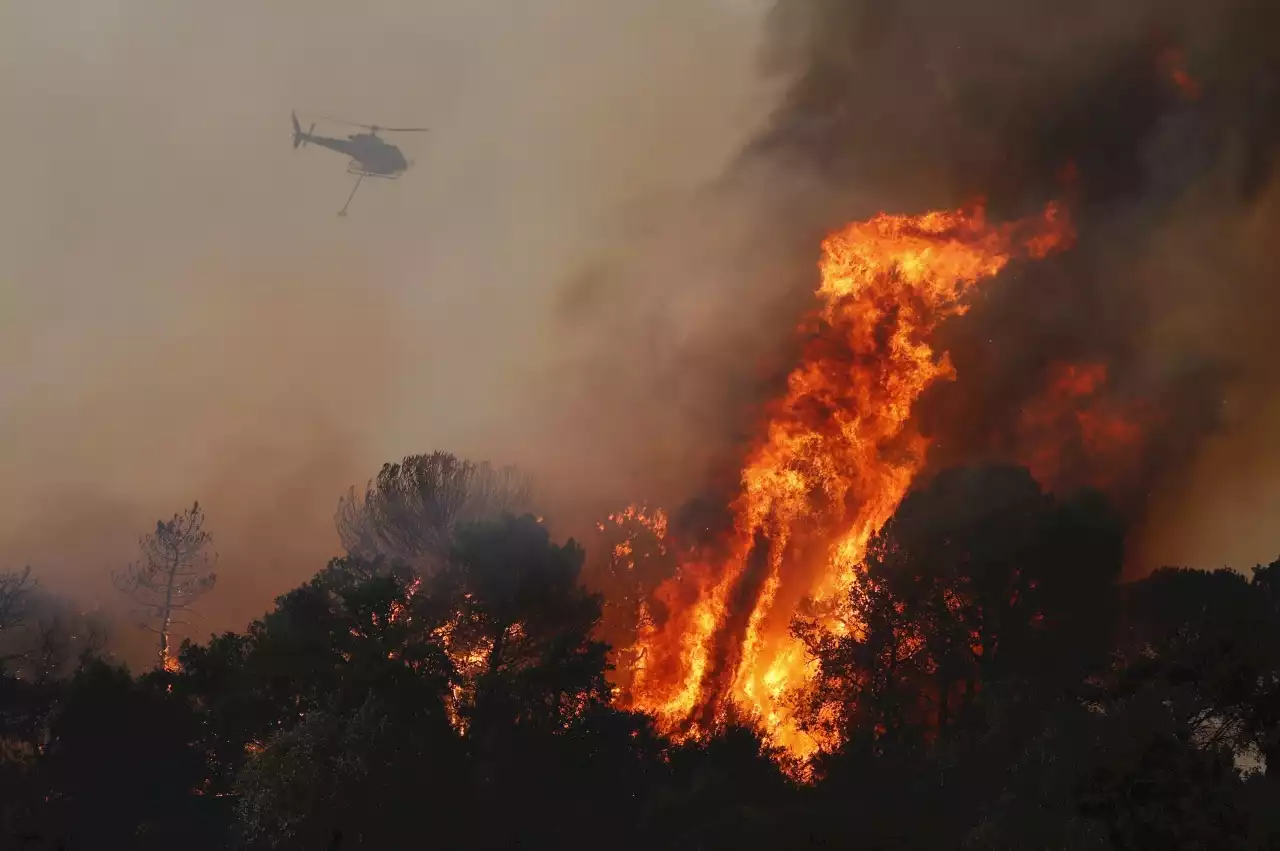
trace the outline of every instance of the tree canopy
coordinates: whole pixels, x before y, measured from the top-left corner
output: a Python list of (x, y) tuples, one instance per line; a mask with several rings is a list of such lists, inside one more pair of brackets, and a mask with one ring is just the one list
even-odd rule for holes
[(353, 487), (339, 501), (334, 523), (347, 553), (368, 560), (382, 556), (425, 570), (433, 569), (447, 557), (453, 545), (453, 530), (459, 525), (528, 511), (532, 494), (531, 478), (512, 467), (495, 468), (488, 464), (463, 460), (450, 453), (437, 451), (429, 454), (407, 456), (399, 462), (386, 464), (360, 493)]
[[(751, 717), (730, 718), (698, 738), (671, 741), (616, 701), (600, 596), (584, 588), (584, 549), (573, 540), (557, 543), (533, 515), (500, 512), (440, 525), (429, 570), (379, 549), (336, 558), (243, 630), (182, 643), (175, 666), (135, 676), (88, 653), (64, 678), (0, 677), (0, 826), (12, 848), (370, 849), (661, 848), (679, 851), (840, 847), (878, 849), (1275, 849), (1280, 836), (1280, 561), (1247, 573), (1165, 568), (1138, 582), (1121, 583), (1122, 525), (1097, 494), (1047, 494), (1020, 468), (982, 467), (943, 471), (914, 490), (872, 541), (849, 600), (857, 628), (834, 633), (816, 619), (793, 624), (818, 666), (813, 690), (796, 696), (838, 743), (803, 775), (790, 770)], [(14, 573), (7, 588), (26, 588), (28, 580)]]

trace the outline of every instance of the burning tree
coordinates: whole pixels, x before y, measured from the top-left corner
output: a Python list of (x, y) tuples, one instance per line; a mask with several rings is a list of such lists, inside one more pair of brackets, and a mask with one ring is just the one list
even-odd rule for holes
[(194, 603), (214, 586), (216, 578), (211, 568), (217, 557), (206, 552), (212, 537), (203, 529), (204, 513), (197, 501), (192, 508), (165, 521), (157, 521), (155, 532), (141, 537), (139, 543), (141, 558), (112, 577), (117, 589), (144, 609), (147, 620), (158, 624), (154, 626), (143, 625), (159, 634), (158, 658), (161, 668), (172, 669), (177, 662), (171, 653), (171, 630), (176, 625), (185, 625), (187, 621), (176, 619), (188, 611)]
[(529, 507), (532, 490), (530, 478), (511, 467), (493, 468), (487, 463), (477, 463), (461, 459), (450, 453), (437, 451), (427, 455), (408, 456), (399, 463), (387, 463), (361, 495), (354, 487), (339, 502), (334, 522), (344, 547), (354, 557), (371, 560), (381, 556), (430, 572), (446, 558), (452, 545), (453, 530), (460, 524), (494, 519), (504, 514), (519, 514)]
[(802, 603), (820, 612), (829, 629), (847, 628), (852, 614), (843, 610), (870, 537), (891, 517), (918, 473), (925, 469), (930, 442), (913, 418), (914, 404), (932, 384), (953, 378), (956, 371), (945, 351), (935, 348), (934, 334), (945, 321), (968, 311), (973, 291), (1017, 258), (1040, 259), (1070, 243), (1074, 231), (1059, 204), (1048, 204), (1041, 215), (1005, 224), (988, 223), (982, 207), (909, 216), (882, 214), (833, 234), (823, 243), (817, 310), (805, 320), (802, 362), (789, 374), (786, 393), (771, 404), (760, 435), (744, 461), (731, 529), (718, 551), (683, 560), (675, 576), (654, 593), (670, 610), (666, 621), (641, 628), (630, 690), (631, 705), (654, 714), (664, 732), (700, 734), (723, 723), (732, 709), (760, 724), (796, 757), (807, 758), (824, 745), (799, 727), (788, 705), (815, 675), (804, 645), (790, 631), (791, 616)]
[(1111, 632), (1104, 604), (1121, 572), (1123, 527), (1097, 493), (1084, 492), (1065, 498), (1046, 493), (1023, 467), (997, 466), (947, 469), (910, 493), (885, 525), (870, 539), (847, 597), (855, 628), (838, 628), (819, 617), (797, 618), (792, 625), (818, 666), (807, 721), (816, 725), (836, 724), (835, 739), (853, 734), (901, 737), (904, 732), (946, 734), (980, 717), (995, 694), (1015, 693), (1021, 706), (1046, 705), (1107, 665)]

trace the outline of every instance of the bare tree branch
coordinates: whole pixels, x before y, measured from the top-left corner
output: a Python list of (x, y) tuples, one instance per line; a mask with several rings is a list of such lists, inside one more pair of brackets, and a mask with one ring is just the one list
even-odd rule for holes
[(31, 568), (28, 566), (20, 570), (11, 570), (0, 572), (0, 633), (7, 629), (12, 629), (21, 625), (28, 615), (27, 606), (28, 598), (36, 583), (31, 574)]
[(32, 576), (30, 567), (21, 570), (0, 572), (0, 666), (11, 668), (10, 673), (23, 679), (45, 681), (63, 674), (72, 655), (96, 654), (105, 644), (106, 635), (104, 626), (90, 615), (78, 610), (69, 600), (47, 592)]
[(212, 569), (217, 557), (206, 552), (213, 539), (203, 528), (204, 513), (197, 502), (188, 510), (167, 521), (158, 521), (155, 532), (140, 538), (139, 547), (141, 558), (113, 576), (115, 587), (143, 610), (144, 615), (155, 626), (143, 625), (160, 635), (158, 656), (161, 667), (172, 667), (171, 638), (172, 627), (181, 623), (175, 616), (188, 610), (193, 603), (215, 586), (216, 576)]

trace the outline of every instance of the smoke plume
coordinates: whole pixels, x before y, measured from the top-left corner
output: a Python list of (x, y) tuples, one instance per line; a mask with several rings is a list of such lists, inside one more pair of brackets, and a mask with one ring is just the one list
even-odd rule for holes
[[(109, 605), (108, 571), (130, 559), (136, 536), (197, 498), (206, 507), (222, 575), (205, 611), (208, 629), (238, 627), (339, 549), (331, 521), (338, 496), (401, 455), (438, 449), (530, 470), (566, 530), (638, 498), (682, 509), (672, 527), (717, 528), (738, 482), (742, 453), (802, 344), (794, 330), (812, 302), (821, 237), (873, 213), (950, 209), (985, 195), (992, 219), (1013, 220), (1061, 198), (1078, 228), (1077, 247), (1035, 264), (1013, 263), (940, 333), (958, 377), (933, 387), (917, 408), (933, 466), (1007, 455), (1035, 466), (1048, 433), (1064, 450), (1043, 473), (1063, 487), (1106, 481), (1131, 520), (1134, 569), (1161, 562), (1250, 562), (1273, 556), (1277, 350), (1280, 194), (1273, 168), (1280, 135), (1280, 13), (1266, 0), (1139, 2), (785, 0), (753, 3), (724, 0), (343, 3), (321, 0), (187, 6), (132, 0), (23, 5), (0, 33), (10, 199), (0, 217), (0, 479), (0, 566), (33, 562), (46, 584)], [(361, 187), (347, 220), (333, 218), (351, 184), (337, 156), (288, 145), (290, 109), (306, 123), (325, 115), (433, 130), (400, 140), (416, 166), (396, 184)], [(1086, 418), (1057, 416), (1055, 391), (1087, 395)]]
[(973, 310), (943, 329), (939, 347), (950, 351), (958, 378), (933, 387), (916, 411), (932, 443), (932, 467), (998, 457), (1027, 463), (1053, 487), (1103, 486), (1130, 520), (1130, 568), (1138, 572), (1160, 563), (1251, 562), (1272, 557), (1273, 443), (1265, 437), (1275, 416), (1278, 251), (1265, 235), (1277, 222), (1275, 166), (1280, 130), (1280, 11), (1258, 0), (1064, 4), (991, 0), (962, 4), (915, 0), (889, 4), (843, 0), (780, 0), (770, 12), (764, 60), (784, 92), (777, 110), (720, 181), (683, 215), (642, 236), (630, 261), (585, 277), (567, 308), (574, 317), (594, 311), (593, 336), (583, 358), (597, 367), (589, 406), (623, 411), (598, 455), (635, 461), (635, 478), (664, 496), (733, 490), (742, 444), (760, 420), (754, 412), (792, 362), (796, 320), (810, 307), (819, 237), (874, 213), (950, 209), (983, 197), (996, 220), (1017, 218), (1056, 198), (1067, 204), (1079, 235), (1076, 248), (1043, 262), (1014, 265), (983, 292)]
[[(562, 283), (583, 258), (626, 242), (634, 210), (672, 208), (693, 188), (720, 172), (769, 107), (752, 67), (759, 31), (756, 12), (713, 0), (496, 2), (466, 0), (169, 4), (140, 0), (77, 0), (6, 8), (0, 34), (0, 98), (5, 104), (6, 198), (0, 222), (0, 567), (31, 563), (44, 586), (106, 609), (118, 606), (108, 575), (136, 556), (136, 537), (198, 498), (219, 555), (219, 587), (202, 602), (197, 639), (216, 629), (239, 628), (340, 550), (332, 519), (339, 496), (404, 454), (444, 449), (493, 463), (525, 462), (541, 477), (557, 477), (555, 445), (527, 437), (544, 430), (547, 365), (560, 347), (545, 318)], [(343, 159), (327, 150), (290, 148), (290, 110), (328, 136), (351, 131), (318, 116), (432, 129), (395, 138), (415, 166), (396, 183), (363, 184), (346, 219), (334, 218), (352, 184)]]

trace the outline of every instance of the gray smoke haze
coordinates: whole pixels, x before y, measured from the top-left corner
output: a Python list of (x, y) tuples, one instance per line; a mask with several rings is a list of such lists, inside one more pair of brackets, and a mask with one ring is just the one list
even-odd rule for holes
[(1280, 490), (1270, 472), (1280, 461), (1269, 435), (1280, 378), (1273, 328), (1280, 319), (1278, 252), (1263, 234), (1277, 225), (1275, 161), (1280, 145), (1280, 6), (1260, 0), (1061, 4), (1052, 0), (984, 0), (961, 4), (929, 0), (778, 0), (766, 14), (766, 66), (783, 93), (768, 122), (707, 192), (633, 221), (630, 233), (578, 274), (559, 303), (560, 383), (547, 381), (551, 428), (574, 439), (532, 442), (572, 476), (578, 498), (594, 506), (643, 495), (667, 506), (710, 493), (704, 504), (724, 507), (717, 495), (733, 490), (742, 446), (758, 426), (756, 408), (791, 364), (794, 322), (809, 303), (820, 238), (835, 227), (880, 212), (952, 208), (985, 196), (996, 219), (1026, 215), (1053, 198), (1067, 200), (1081, 236), (1075, 250), (1043, 263), (1017, 266), (987, 287), (974, 310), (945, 333), (960, 379), (934, 389), (920, 409), (938, 466), (1036, 449), (1012, 432), (1061, 363), (1105, 363), (1108, 401), (1123, 409), (1140, 404), (1160, 414), (1122, 470), (1106, 469), (1113, 459), (1081, 459), (1065, 484), (1115, 475), (1115, 497), (1131, 521), (1130, 560), (1135, 572), (1165, 562), (1245, 565), (1271, 559), (1280, 545), (1270, 521)]
[[(576, 433), (547, 426), (546, 396), (574, 375), (556, 375), (559, 332), (550, 324), (563, 285), (592, 257), (631, 240), (630, 219), (659, 216), (722, 169), (767, 114), (770, 90), (754, 72), (761, 12), (749, 4), (692, 0), (633, 3), (622, 0), (430, 0), (173, 3), (160, 0), (71, 0), (5, 5), (0, 33), (0, 96), (7, 128), (0, 139), (7, 197), (0, 220), (0, 565), (34, 564), (46, 586), (74, 593), (86, 604), (114, 605), (107, 573), (132, 556), (137, 535), (199, 498), (220, 554), (220, 585), (202, 606), (207, 629), (240, 627), (338, 550), (332, 519), (338, 495), (401, 454), (444, 448), (471, 457), (523, 462), (541, 476), (560, 476), (548, 460), (568, 454)], [(289, 110), (307, 122), (322, 114), (387, 125), (429, 125), (433, 132), (397, 137), (415, 167), (395, 185), (364, 183), (345, 221), (334, 217), (352, 183), (332, 151), (290, 149)]]
[[(531, 470), (568, 526), (636, 498), (671, 506), (733, 485), (741, 441), (753, 433), (755, 407), (788, 367), (796, 318), (809, 304), (821, 235), (851, 219), (957, 205), (986, 194), (995, 217), (1018, 216), (1067, 191), (1081, 229), (1080, 249), (1034, 269), (1011, 269), (949, 334), (960, 377), (925, 402), (925, 425), (945, 439), (939, 462), (991, 453), (1054, 359), (1105, 360), (1120, 394), (1154, 400), (1173, 418), (1138, 478), (1143, 561), (1241, 565), (1274, 557), (1273, 509), (1280, 504), (1277, 345), (1280, 195), (1270, 169), (1277, 143), (1276, 14), (1263, 0), (1144, 2), (767, 0), (484, 0), (179, 4), (150, 0), (73, 0), (6, 6), (0, 49), (7, 193), (0, 229), (0, 564), (34, 563), (46, 580), (105, 602), (107, 569), (128, 558), (136, 535), (199, 497), (219, 546), (222, 582), (206, 604), (210, 628), (238, 627), (338, 549), (331, 522), (337, 496), (398, 456), (440, 448)], [(397, 139), (416, 165), (398, 184), (362, 186), (347, 220), (333, 218), (351, 185), (337, 154), (289, 147), (289, 110), (306, 123), (321, 115), (434, 129)], [(1156, 61), (1166, 47), (1179, 46), (1202, 95), (1184, 99)], [(1069, 161), (1079, 176), (1068, 190), (1059, 177)]]

